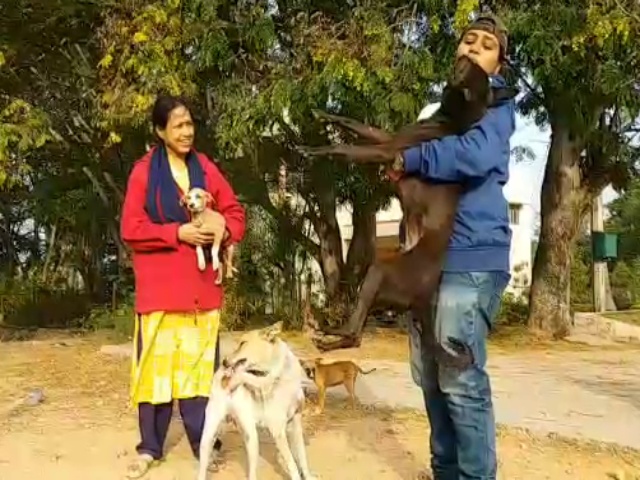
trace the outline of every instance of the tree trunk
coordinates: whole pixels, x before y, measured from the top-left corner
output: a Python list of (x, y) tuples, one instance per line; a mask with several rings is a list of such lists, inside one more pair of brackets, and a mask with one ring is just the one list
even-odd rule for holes
[(557, 124), (552, 124), (551, 143), (548, 156), (541, 196), (541, 220), (540, 242), (536, 253), (530, 297), (529, 327), (559, 338), (568, 334), (571, 323), (569, 293), (570, 279), (571, 251), (581, 225), (581, 221), (590, 205), (589, 190), (581, 184), (580, 169), (580, 156), (582, 149), (581, 143), (571, 136), (570, 132)]
[(320, 249), (320, 256), (319, 261), (325, 285), (325, 292), (328, 300), (330, 301), (341, 295), (341, 283), (344, 266), (342, 240), (335, 214), (329, 219), (317, 219), (315, 227), (316, 233), (319, 239)]
[(368, 269), (375, 259), (376, 249), (376, 206), (372, 203), (353, 205), (353, 214), (352, 218), (353, 232), (353, 237), (348, 249), (345, 272), (345, 280), (349, 293), (349, 297), (355, 297), (355, 293), (367, 272)]
[(47, 280), (47, 276), (49, 268), (55, 250), (56, 243), (57, 223), (56, 221), (51, 228), (46, 249), (45, 261), (42, 270), (41, 276), (41, 280), (44, 284)]

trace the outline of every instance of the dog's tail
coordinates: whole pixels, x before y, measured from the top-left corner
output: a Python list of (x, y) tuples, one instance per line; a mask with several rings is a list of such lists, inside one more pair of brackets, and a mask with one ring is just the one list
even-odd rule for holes
[(356, 365), (358, 369), (358, 370), (361, 374), (366, 375), (371, 373), (377, 370), (376, 368), (373, 368), (367, 371), (363, 370), (359, 365)]

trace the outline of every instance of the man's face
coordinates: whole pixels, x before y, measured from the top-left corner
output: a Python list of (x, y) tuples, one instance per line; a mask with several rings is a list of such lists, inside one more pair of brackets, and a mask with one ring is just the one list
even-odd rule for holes
[(500, 69), (500, 47), (497, 38), (491, 33), (481, 30), (470, 30), (465, 33), (459, 45), (456, 54), (456, 58), (466, 55), (481, 67), (488, 75), (497, 74)]

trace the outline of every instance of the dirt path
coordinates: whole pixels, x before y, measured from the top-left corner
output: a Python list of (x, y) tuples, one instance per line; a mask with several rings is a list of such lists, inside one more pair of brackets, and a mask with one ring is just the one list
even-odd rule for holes
[[(497, 422), (505, 425), (526, 428), (537, 431), (618, 444), (624, 446), (640, 449), (640, 374), (637, 367), (640, 362), (640, 350), (601, 351), (594, 354), (593, 348), (586, 351), (541, 352), (513, 355), (494, 355), (490, 357), (489, 368), (492, 378)], [(357, 386), (358, 397), (363, 404), (372, 406), (423, 410), (424, 406), (421, 392), (411, 380), (408, 362), (361, 360), (364, 369), (376, 367), (377, 371), (359, 378)], [(349, 357), (359, 354), (355, 351), (344, 350), (324, 356)], [(232, 347), (233, 341), (227, 337), (222, 342), (223, 353)], [(299, 355), (310, 355), (309, 347), (299, 346), (295, 349)], [(340, 389), (330, 391), (331, 395), (344, 399), (345, 393)], [(130, 350), (128, 344), (117, 348), (124, 354)]]
[[(536, 431), (551, 432), (567, 436), (614, 443), (640, 449), (640, 373), (637, 367), (640, 356), (607, 352), (595, 357), (579, 353), (565, 353), (561, 355), (502, 357), (492, 359), (489, 366), (492, 378), (497, 421), (502, 424), (526, 428)], [(365, 367), (378, 366), (379, 370), (361, 379), (357, 387), (360, 398), (364, 403), (423, 409), (422, 395), (412, 381), (406, 364), (398, 362), (362, 362)]]
[[(0, 368), (4, 372), (0, 386), (0, 412), (31, 388), (42, 387), (46, 396), (45, 402), (35, 407), (23, 407), (4, 418), (0, 413), (0, 480), (66, 480), (80, 478), (95, 480), (120, 480), (137, 440), (135, 415), (127, 404), (128, 361), (125, 357), (100, 354), (98, 341), (88, 339), (62, 343), (13, 343), (0, 345)], [(637, 443), (639, 392), (638, 382), (630, 373), (636, 354), (610, 352), (590, 358), (582, 353), (563, 353), (556, 356), (537, 354), (495, 358), (492, 364), (498, 416), (500, 422), (565, 433), (585, 434), (632, 445)], [(428, 462), (428, 426), (423, 415), (419, 392), (411, 383), (404, 362), (374, 362), (380, 370), (364, 378), (358, 388), (362, 402), (380, 407), (349, 410), (338, 393), (330, 399), (324, 416), (304, 415), (310, 464), (321, 480), (374, 478), (378, 480), (413, 480)], [(499, 480), (574, 480), (600, 480), (614, 472), (640, 472), (640, 452), (623, 448), (536, 434), (522, 429), (510, 427), (499, 429)], [(168, 443), (167, 461), (146, 477), (150, 480), (187, 480), (195, 476), (195, 465), (182, 434), (182, 427), (177, 420), (172, 426)], [(233, 480), (244, 478), (245, 460), (241, 437), (237, 432), (230, 432), (224, 437), (228, 466), (212, 479)], [(260, 480), (276, 480), (286, 478), (278, 465), (271, 438), (262, 436)], [(390, 408), (384, 406), (415, 407), (417, 411)], [(602, 429), (605, 422), (609, 427), (610, 439)], [(352, 356), (353, 352), (344, 351), (341, 356)], [(364, 366), (375, 364), (362, 359)], [(554, 366), (563, 364), (562, 373)]]

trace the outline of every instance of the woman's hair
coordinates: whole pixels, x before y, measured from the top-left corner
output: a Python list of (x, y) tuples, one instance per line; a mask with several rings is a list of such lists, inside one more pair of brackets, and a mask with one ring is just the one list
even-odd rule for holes
[(158, 128), (162, 130), (166, 128), (171, 112), (178, 107), (183, 107), (190, 111), (188, 104), (184, 98), (167, 95), (158, 95), (153, 107), (151, 118), (154, 131)]

